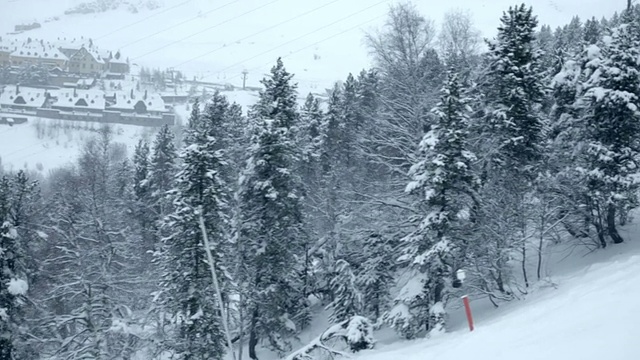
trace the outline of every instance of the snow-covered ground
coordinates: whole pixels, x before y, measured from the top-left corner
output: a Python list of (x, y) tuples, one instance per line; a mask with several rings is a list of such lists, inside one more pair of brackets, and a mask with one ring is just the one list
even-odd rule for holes
[[(45, 176), (51, 169), (75, 162), (85, 141), (95, 135), (101, 124), (88, 122), (76, 121), (56, 120), (34, 117), (28, 117), (27, 123), (10, 126), (6, 124), (0, 124), (0, 164), (6, 171), (14, 171), (24, 169), (41, 172)], [(158, 128), (141, 127), (131, 125), (111, 124), (114, 131), (113, 141), (126, 144), (129, 156), (133, 155), (133, 150), (139, 139), (152, 140)], [(230, 102), (235, 102), (241, 105), (245, 110), (256, 101), (258, 92), (252, 91), (226, 91), (222, 94), (227, 96)], [(190, 112), (189, 105), (176, 105), (175, 111), (178, 124), (185, 124)], [(15, 114), (5, 114), (5, 116), (15, 116)]]
[[(96, 135), (102, 124), (96, 123), (45, 119), (29, 117), (27, 123), (12, 126), (0, 125), (0, 163), (6, 171), (16, 171), (22, 169), (33, 171), (38, 171), (45, 175), (52, 169), (75, 162), (85, 141)], [(125, 144), (128, 149), (128, 153), (131, 155), (136, 144), (140, 138), (148, 138), (153, 135), (155, 129), (129, 125), (111, 124), (114, 131), (113, 141)]]
[[(640, 320), (640, 310), (638, 306), (640, 291), (640, 224), (634, 224), (621, 231), (629, 242), (593, 252), (583, 248), (576, 248), (560, 245), (549, 248), (548, 261), (546, 271), (549, 277), (535, 285), (523, 299), (505, 304), (496, 309), (486, 301), (480, 300), (472, 301), (476, 329), (469, 333), (463, 308), (454, 306), (451, 315), (449, 332), (430, 339), (419, 339), (411, 341), (399, 340), (387, 329), (375, 335), (379, 340), (375, 349), (362, 352), (353, 357), (358, 360), (422, 360), (426, 359), (449, 360), (476, 359), (507, 360), (577, 359), (584, 360), (634, 360), (640, 357), (640, 340), (636, 327)], [(319, 334), (328, 324), (318, 321), (315, 331)]]

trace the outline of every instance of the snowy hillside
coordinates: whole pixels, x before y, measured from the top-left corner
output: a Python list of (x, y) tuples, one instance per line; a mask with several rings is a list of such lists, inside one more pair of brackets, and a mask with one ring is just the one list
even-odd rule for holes
[[(521, 300), (503, 304), (496, 309), (485, 299), (472, 299), (471, 304), (476, 330), (469, 332), (461, 300), (451, 308), (448, 333), (427, 339), (399, 340), (390, 329), (384, 328), (375, 333), (376, 347), (353, 356), (357, 360), (416, 360), (429, 359), (448, 360), (471, 359), (510, 360), (570, 359), (593, 360), (609, 359), (614, 360), (636, 360), (640, 350), (635, 326), (640, 320), (640, 311), (635, 310), (640, 292), (640, 242), (636, 241), (596, 252), (564, 245), (553, 246), (548, 249), (549, 262), (545, 267), (548, 276), (536, 285)], [(301, 345), (317, 336), (330, 325), (326, 318), (327, 314), (323, 312), (315, 320), (312, 327), (300, 335)], [(640, 235), (640, 224), (635, 224), (623, 230), (623, 235), (630, 239), (638, 239)], [(265, 352), (260, 354), (260, 359), (275, 360), (279, 358), (274, 354)]]
[[(472, 303), (477, 328), (472, 333), (468, 331), (462, 308), (452, 315), (452, 332), (431, 339), (380, 345), (375, 349), (362, 354), (355, 359), (378, 360), (413, 360), (430, 359), (447, 360), (470, 359), (512, 360), (567, 359), (596, 360), (602, 359), (621, 360), (637, 359), (640, 349), (635, 325), (640, 321), (640, 313), (637, 309), (637, 299), (640, 294), (640, 243), (636, 242), (585, 255), (579, 250), (565, 263), (551, 276), (551, 282), (543, 284), (523, 300), (508, 304), (496, 309), (482, 302)], [(637, 225), (628, 233), (628, 239), (638, 239), (640, 229)], [(556, 257), (566, 256), (570, 250), (565, 248)]]
[[(364, 33), (382, 25), (389, 5), (398, 2), (393, 0), (324, 0), (316, 3), (294, 0), (261, 0), (216, 2), (207, 0), (121, 1), (122, 6), (99, 13), (65, 15), (65, 11), (85, 3), (98, 3), (102, 1), (78, 0), (62, 2), (45, 0), (0, 0), (0, 34), (11, 32), (16, 24), (38, 21), (43, 27), (16, 36), (48, 39), (85, 37), (93, 39), (100, 48), (118, 49), (134, 63), (149, 67), (174, 68), (208, 81), (230, 82), (236, 85), (242, 85), (242, 70), (249, 70), (247, 84), (255, 86), (279, 56), (283, 56), (287, 66), (296, 76), (303, 92), (330, 87), (333, 82), (369, 66), (368, 54), (363, 42)], [(542, 24), (549, 24), (554, 28), (566, 23), (575, 15), (585, 18), (609, 16), (622, 6), (602, 0), (568, 1), (529, 0), (524, 2), (532, 5)], [(462, 0), (444, 2), (416, 2), (418, 9), (428, 17), (438, 22), (447, 10), (459, 8), (471, 10), (478, 29), (487, 37), (494, 36), (499, 14), (514, 2), (509, 0), (471, 2)], [(130, 2), (140, 7), (134, 14), (128, 6)]]
[[(363, 41), (364, 33), (382, 25), (391, 0), (371, 1), (326, 0), (314, 4), (293, 0), (265, 0), (213, 2), (206, 0), (121, 1), (77, 0), (62, 2), (43, 0), (0, 0), (0, 37), (25, 39), (29, 37), (53, 41), (89, 37), (102, 49), (118, 49), (132, 62), (134, 70), (141, 67), (175, 68), (204, 81), (242, 85), (242, 70), (248, 70), (247, 84), (256, 87), (278, 56), (284, 56), (287, 68), (294, 73), (301, 96), (311, 92), (321, 93), (350, 72), (356, 72), (371, 65)], [(32, 168), (40, 162), (50, 169), (68, 158), (73, 158), (77, 147), (77, 142), (52, 138), (49, 143), (32, 135), (36, 132), (24, 126), (0, 131), (0, 155), (6, 167), (16, 169), (26, 166)], [(502, 0), (488, 4), (456, 0), (451, 2), (430, 4), (417, 3), (418, 8), (435, 20), (439, 20), (444, 12), (453, 8), (467, 8), (473, 12), (478, 27), (486, 36), (492, 36), (497, 23), (497, 15), (512, 3), (508, 0)], [(565, 0), (561, 6), (553, 2), (530, 0), (542, 22), (555, 26), (565, 23), (575, 14), (585, 17), (608, 15), (617, 7), (603, 8), (603, 1), (590, 0), (593, 6), (572, 6)], [(10, 35), (15, 25), (39, 21), (41, 28)], [(137, 130), (124, 130), (129, 146), (135, 142)], [(239, 104), (250, 105), (255, 96), (240, 96)], [(599, 14), (592, 13), (595, 4), (599, 5)], [(177, 108), (179, 115), (186, 116), (188, 112)], [(79, 13), (73, 9), (96, 9)], [(79, 132), (75, 139), (83, 137)]]

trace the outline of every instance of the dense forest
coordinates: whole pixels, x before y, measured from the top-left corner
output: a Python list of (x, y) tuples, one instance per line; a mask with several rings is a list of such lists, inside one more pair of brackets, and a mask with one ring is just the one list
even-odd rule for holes
[[(375, 66), (336, 84), (326, 99), (309, 94), (301, 107), (294, 77), (279, 59), (263, 82), (258, 101), (247, 112), (218, 93), (194, 104), (187, 125), (161, 129), (151, 143), (141, 140), (132, 155), (112, 139), (112, 129), (105, 125), (85, 146), (74, 165), (56, 169), (43, 179), (23, 171), (2, 174), (0, 185), (0, 359), (126, 359), (145, 351), (146, 358), (221, 359), (232, 350), (248, 346), (250, 359), (256, 359), (261, 345), (284, 355), (292, 352), (291, 341), (325, 308), (332, 323), (346, 326), (356, 318), (361, 340), (346, 337), (353, 351), (366, 347), (370, 331), (388, 325), (406, 340), (446, 331), (448, 306), (463, 293), (488, 298), (496, 305), (525, 296), (534, 284), (544, 279), (545, 250), (552, 244), (563, 243), (599, 249), (626, 241), (618, 229), (630, 220), (629, 211), (638, 206), (637, 164), (640, 156), (640, 7), (630, 6), (610, 19), (578, 19), (556, 30), (539, 25), (532, 9), (520, 4), (503, 12), (496, 38), (483, 42), (466, 12), (448, 12), (439, 30), (410, 4), (392, 6), (385, 26), (365, 38)], [(461, 268), (468, 276), (462, 285), (455, 277)]]

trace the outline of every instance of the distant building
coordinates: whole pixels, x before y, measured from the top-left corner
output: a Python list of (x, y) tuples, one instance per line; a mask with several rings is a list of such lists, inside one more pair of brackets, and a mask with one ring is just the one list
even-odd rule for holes
[(105, 108), (105, 99), (103, 91), (89, 90), (66, 90), (60, 90), (55, 93), (55, 102), (52, 103), (51, 108), (61, 110), (61, 111), (102, 113)]
[(128, 92), (116, 92), (112, 97), (108, 97), (107, 110), (119, 111), (123, 113), (145, 114), (152, 115), (160, 115), (167, 111), (162, 97), (158, 94), (150, 94), (146, 91), (143, 93), (132, 91)]
[(115, 74), (128, 74), (130, 71), (130, 67), (128, 62), (120, 60), (118, 60), (114, 58), (115, 59), (110, 59), (108, 62), (108, 72)]
[(11, 66), (11, 53), (15, 51), (17, 47), (16, 41), (14, 39), (13, 41), (3, 40), (0, 36), (0, 66)]
[(43, 107), (47, 99), (48, 95), (47, 91), (43, 89), (27, 88), (21, 88), (19, 85), (14, 87), (6, 87), (0, 96), (0, 109), (36, 110), (37, 109)]
[(90, 50), (84, 47), (83, 47), (75, 53), (69, 58), (68, 67), (69, 71), (74, 73), (83, 74), (91, 74), (100, 73), (105, 70), (105, 62), (103, 58), (95, 51)]
[(67, 57), (55, 47), (47, 43), (33, 41), (29, 43), (24, 43), (17, 47), (10, 55), (10, 59), (13, 66), (27, 67), (33, 65), (40, 65), (49, 68), (59, 67), (64, 68), (67, 62)]

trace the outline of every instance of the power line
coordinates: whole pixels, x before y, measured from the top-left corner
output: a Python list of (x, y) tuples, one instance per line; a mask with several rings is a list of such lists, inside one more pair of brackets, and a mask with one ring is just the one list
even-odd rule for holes
[(237, 19), (255, 11), (259, 10), (281, 0), (273, 0), (273, 1), (250, 10), (243, 13), (239, 15), (229, 19), (222, 22), (206, 28), (200, 31), (187, 36), (183, 38), (170, 43), (166, 45), (146, 53), (135, 58), (135, 59), (139, 59), (146, 56), (157, 52), (172, 45), (176, 44), (200, 34), (217, 27)]
[(191, 1), (192, 0), (187, 0), (171, 7), (165, 9), (159, 12), (157, 12), (144, 18), (124, 26), (116, 29), (110, 32), (100, 36), (95, 39), (99, 40), (111, 35), (115, 33), (131, 27), (147, 20), (154, 17), (165, 13), (183, 5)]
[[(236, 63), (223, 69), (218, 71), (218, 73), (231, 69), (237, 66), (241, 65), (246, 62), (254, 59), (271, 52), (279, 48), (294, 42), (325, 29), (330, 26), (348, 19), (374, 7), (380, 5), (389, 1), (390, 0), (383, 0), (368, 7), (360, 10), (338, 20), (300, 36), (292, 40), (288, 41), (261, 53)], [(202, 78), (206, 78), (213, 75), (207, 75)]]
[[(267, 31), (292, 21), (309, 14), (328, 6), (342, 0), (334, 0), (324, 4), (311, 10), (305, 12), (297, 15), (293, 17), (279, 23), (264, 29), (240, 39), (235, 40), (234, 42), (240, 42), (248, 39), (254, 36), (259, 35)], [(225, 48), (225, 46), (222, 46), (213, 50), (189, 59), (181, 63), (172, 67), (176, 68), (185, 64), (216, 52)]]
[[(300, 52), (324, 42), (348, 32), (358, 28), (368, 23), (370, 23), (386, 16), (386, 14), (381, 15), (358, 24), (345, 30), (330, 36), (311, 44), (297, 50), (281, 57), (281, 58), (285, 58)], [(274, 61), (270, 61), (262, 65), (252, 68), (247, 71), (259, 70), (265, 66), (271, 65)], [(231, 77), (226, 80), (231, 80), (237, 78), (243, 74), (239, 74)], [(206, 78), (213, 75), (206, 75), (200, 79)]]
[(206, 12), (200, 15), (195, 16), (188, 19), (172, 26), (163, 29), (146, 36), (138, 39), (134, 41), (121, 46), (121, 48), (125, 48), (143, 41), (163, 32), (170, 30), (192, 21), (198, 18), (203, 15), (207, 15), (228, 6), (239, 2), (241, 0), (235, 0), (230, 2), (229, 2), (222, 5)]

